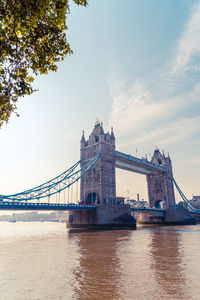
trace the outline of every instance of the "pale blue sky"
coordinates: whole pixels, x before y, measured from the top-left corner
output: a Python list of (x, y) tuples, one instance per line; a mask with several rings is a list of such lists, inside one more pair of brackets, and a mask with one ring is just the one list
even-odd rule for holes
[[(151, 0), (109, 0), (89, 1), (89, 6), (85, 8), (72, 5), (70, 15), (67, 21), (69, 28), (68, 35), (74, 54), (61, 63), (57, 72), (36, 78), (35, 87), (40, 90), (31, 96), (21, 99), (18, 106), (19, 118), (13, 116), (8, 124), (0, 130), (1, 150), (0, 148), (1, 166), (0, 194), (11, 194), (39, 184), (64, 170), (79, 159), (79, 145), (82, 129), (85, 129), (86, 138), (90, 133), (98, 116), (107, 132), (113, 124), (118, 150), (135, 155), (137, 147), (139, 157), (153, 152), (155, 146), (170, 153), (173, 164), (174, 176), (182, 189), (189, 198), (200, 193), (200, 56), (200, 1), (180, 0), (173, 1)], [(144, 176), (117, 170), (117, 194), (127, 196), (127, 189), (132, 199), (138, 191), (142, 197), (146, 198), (146, 184)]]

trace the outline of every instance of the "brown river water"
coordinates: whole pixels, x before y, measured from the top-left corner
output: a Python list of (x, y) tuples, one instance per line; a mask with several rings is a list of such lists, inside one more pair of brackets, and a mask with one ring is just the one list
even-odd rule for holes
[(21, 222), (13, 223), (0, 222), (0, 300), (66, 300), (70, 299), (89, 300), (113, 300), (121, 299), (128, 300), (189, 299), (200, 300), (200, 225), (191, 226), (144, 228), (139, 227), (137, 231), (117, 231), (69, 232), (65, 227), (65, 223), (25, 223)]

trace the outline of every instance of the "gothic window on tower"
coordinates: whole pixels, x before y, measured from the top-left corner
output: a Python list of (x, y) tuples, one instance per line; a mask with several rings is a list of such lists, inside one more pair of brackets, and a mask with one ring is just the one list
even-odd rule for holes
[(91, 147), (93, 148), (88, 149), (87, 156), (88, 158), (93, 157), (95, 156), (96, 152), (96, 151), (95, 147)]

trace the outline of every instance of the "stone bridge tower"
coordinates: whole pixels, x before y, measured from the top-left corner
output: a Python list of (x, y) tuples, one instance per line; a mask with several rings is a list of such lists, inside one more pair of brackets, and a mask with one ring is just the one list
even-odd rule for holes
[(165, 168), (166, 172), (161, 173), (157, 173), (155, 172), (151, 175), (147, 175), (148, 196), (149, 198), (149, 205), (151, 208), (154, 207), (159, 208), (161, 203), (165, 204), (164, 205), (163, 209), (166, 209), (175, 208), (176, 204), (175, 203), (175, 199), (173, 182), (172, 163), (170, 158), (168, 154), (167, 158), (164, 154), (161, 154), (159, 150), (156, 148), (152, 157), (151, 162), (160, 166), (162, 166)]
[(97, 121), (91, 134), (90, 135), (88, 140), (85, 140), (84, 131), (80, 143), (81, 168), (90, 161), (97, 155), (101, 152), (101, 156), (94, 166), (81, 178), (80, 189), (80, 198), (81, 202), (90, 203), (100, 204), (104, 204), (107, 199), (116, 198), (115, 168), (115, 139), (112, 127), (111, 129), (111, 133), (104, 133), (103, 126), (99, 121)]

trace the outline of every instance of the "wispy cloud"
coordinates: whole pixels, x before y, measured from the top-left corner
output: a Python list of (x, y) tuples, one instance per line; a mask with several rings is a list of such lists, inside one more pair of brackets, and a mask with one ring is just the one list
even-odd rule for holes
[[(159, 80), (156, 82), (152, 82), (151, 90), (146, 87), (145, 83), (140, 80), (135, 80), (132, 85), (128, 88), (125, 80), (120, 78), (119, 74), (116, 73), (109, 78), (109, 88), (112, 101), (112, 107), (110, 117), (110, 125), (114, 126), (117, 136), (120, 137), (128, 136), (123, 145), (142, 143), (147, 143), (152, 139), (163, 145), (177, 142), (178, 141), (185, 140), (200, 129), (200, 118), (195, 110), (191, 113), (192, 107), (197, 106), (200, 101), (200, 80), (188, 83), (187, 71), (192, 69), (200, 75), (200, 69), (197, 68), (197, 62), (194, 66), (195, 57), (200, 56), (200, 2), (198, 2), (191, 11), (190, 17), (183, 30), (181, 37), (177, 43), (177, 48), (174, 55), (167, 64), (164, 70), (160, 70)], [(187, 84), (187, 92), (183, 89)], [(171, 86), (173, 86), (174, 93), (171, 92)], [(182, 85), (180, 85), (179, 78), (181, 78)]]
[(178, 95), (172, 98), (167, 98), (159, 102), (154, 102), (149, 92), (141, 82), (137, 81), (133, 84), (131, 89), (127, 90), (122, 88), (122, 85), (115, 90), (110, 82), (110, 91), (113, 101), (110, 122), (115, 128), (118, 135), (128, 134), (144, 130), (155, 126), (157, 122), (164, 123), (168, 126), (169, 120), (171, 123), (171, 119), (185, 108), (189, 106), (193, 103), (200, 101), (200, 83), (195, 86), (190, 92), (184, 95)]
[(191, 16), (190, 17), (178, 42), (176, 53), (172, 61), (172, 74), (180, 76), (178, 75), (184, 74), (187, 70), (192, 68), (198, 70), (200, 70), (200, 65), (195, 62), (197, 61), (193, 60), (196, 56), (200, 56), (200, 2), (198, 1), (192, 8)]
[(200, 131), (200, 116), (198, 117), (185, 119), (179, 122), (175, 122), (164, 128), (155, 128), (148, 132), (145, 132), (141, 135), (137, 136), (132, 141), (131, 139), (128, 143), (122, 144), (119, 146), (122, 147), (134, 144), (135, 145), (147, 143), (150, 141), (154, 144), (158, 143), (161, 145), (168, 145), (168, 144), (176, 142), (177, 143), (182, 140), (191, 136)]

